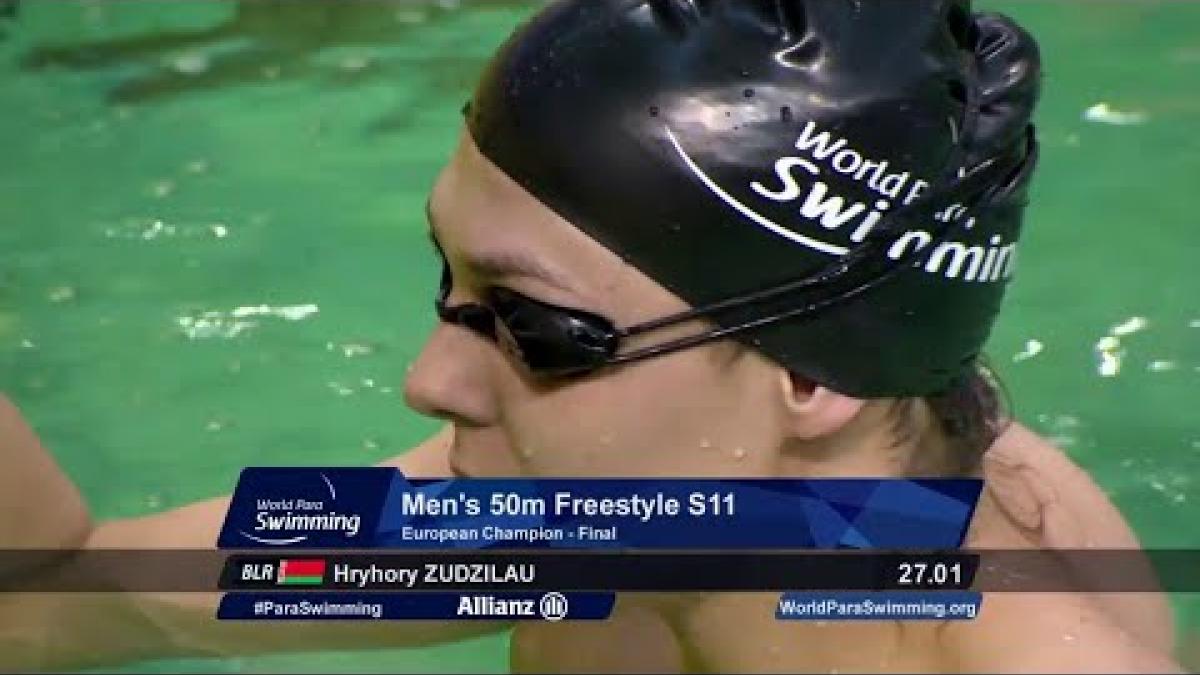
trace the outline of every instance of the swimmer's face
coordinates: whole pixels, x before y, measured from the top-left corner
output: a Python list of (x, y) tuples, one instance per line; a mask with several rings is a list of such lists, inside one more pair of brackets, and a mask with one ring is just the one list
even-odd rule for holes
[[(717, 342), (551, 385), (531, 377), (521, 364), (489, 340), (459, 325), (439, 323), (410, 373), (406, 391), (409, 404), (422, 413), (447, 419), (456, 429), (450, 464), (460, 473), (473, 476), (773, 476), (779, 450), (795, 430), (795, 407), (789, 397), (789, 377), (774, 363), (731, 342)], [(446, 258), (453, 281), (447, 304), (484, 303), (488, 288), (505, 288), (543, 302), (598, 314), (623, 327), (687, 310), (685, 303), (544, 206), (482, 156), (466, 135), (436, 184), (430, 199), (431, 231)], [(707, 326), (694, 321), (630, 340), (625, 349), (646, 346), (702, 332)]]

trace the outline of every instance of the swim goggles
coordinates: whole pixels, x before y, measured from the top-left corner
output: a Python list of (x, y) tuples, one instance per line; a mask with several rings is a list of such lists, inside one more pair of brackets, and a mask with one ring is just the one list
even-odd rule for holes
[[(462, 326), (498, 345), (537, 379), (560, 379), (584, 376), (600, 370), (673, 353), (780, 322), (811, 315), (858, 296), (915, 264), (917, 257), (930, 246), (943, 242), (962, 218), (945, 219), (932, 228), (930, 243), (894, 259), (884, 253), (907, 230), (901, 225), (933, 212), (933, 205), (949, 198), (976, 205), (971, 211), (982, 214), (1009, 186), (1018, 184), (1036, 163), (1037, 144), (1031, 127), (1023, 147), (981, 164), (961, 178), (957, 167), (962, 166), (962, 145), (956, 148), (946, 166), (951, 167), (924, 196), (890, 213), (861, 244), (813, 275), (628, 327), (617, 327), (612, 320), (595, 313), (546, 303), (501, 286), (485, 290), (482, 303), (446, 304), (453, 283), (446, 259), (435, 307), (441, 321)], [(621, 349), (629, 338), (697, 319), (711, 319), (735, 310), (743, 311), (768, 301), (785, 301), (787, 309), (651, 346), (625, 351)]]

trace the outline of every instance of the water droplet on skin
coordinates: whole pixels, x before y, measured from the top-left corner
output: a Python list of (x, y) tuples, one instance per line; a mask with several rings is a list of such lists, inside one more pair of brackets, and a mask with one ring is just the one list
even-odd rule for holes
[(531, 447), (527, 446), (523, 446), (520, 450), (519, 453), (521, 457), (527, 460), (532, 459), (536, 454), (535, 450)]
[(702, 439), (700, 443), (700, 449), (711, 449), (713, 446), (712, 442), (708, 439)]
[(1068, 642), (1072, 642), (1076, 640), (1076, 636), (1068, 633), (1063, 635), (1063, 640)]
[(613, 434), (603, 434), (599, 439), (601, 444), (607, 446), (612, 445), (614, 440)]
[(733, 457), (738, 460), (744, 459), (748, 454), (746, 449), (741, 447), (736, 447), (732, 453)]

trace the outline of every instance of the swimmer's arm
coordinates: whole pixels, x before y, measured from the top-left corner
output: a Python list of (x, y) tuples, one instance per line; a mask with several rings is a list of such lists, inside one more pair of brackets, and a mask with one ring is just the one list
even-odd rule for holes
[[(217, 622), (214, 618), (219, 595), (212, 593), (65, 593), (57, 594), (0, 594), (0, 671), (32, 669), (59, 670), (104, 666), (139, 660), (174, 657), (214, 657), (290, 651), (419, 646), (466, 638), (505, 629), (505, 624), (464, 622), (260, 623)], [(212, 549), (230, 500), (221, 498), (150, 516), (108, 522), (97, 526), (85, 543), (88, 549), (159, 548)], [(383, 464), (402, 468), (409, 475), (448, 476), (445, 453), (452, 433), (445, 430), (408, 453)]]
[(1067, 593), (1012, 593), (986, 593), (978, 620), (951, 624), (946, 631), (955, 663), (945, 664), (950, 672), (1026, 673), (1186, 673), (1169, 655), (1145, 643), (1110, 619), (1108, 615), (1086, 596)]
[[(79, 547), (93, 527), (86, 505), (76, 487), (63, 472), (12, 403), (0, 392), (0, 500), (5, 506), (0, 509), (0, 548), (53, 549)], [(0, 576), (6, 572), (0, 562)], [(36, 522), (37, 527), (30, 527), (30, 522)]]

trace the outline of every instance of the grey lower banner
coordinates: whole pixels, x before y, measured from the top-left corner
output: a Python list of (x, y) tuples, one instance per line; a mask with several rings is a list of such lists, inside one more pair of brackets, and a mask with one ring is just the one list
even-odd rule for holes
[[(933, 552), (809, 551), (740, 551), (627, 553), (619, 552), (442, 551), (391, 553), (387, 551), (320, 551), (288, 549), (276, 553), (280, 561), (290, 558), (346, 559), (357, 556), (374, 561), (393, 557), (433, 564), (465, 558), (482, 563), (553, 562), (561, 568), (563, 556), (578, 556), (581, 570), (604, 568), (607, 561), (636, 575), (640, 567), (664, 582), (661, 590), (685, 592), (693, 591), (750, 590), (777, 590), (797, 575), (756, 576), (761, 568), (787, 571), (793, 564), (798, 568), (821, 570), (832, 556), (853, 565), (865, 558), (886, 556), (889, 563), (873, 566), (904, 578), (878, 578), (877, 588), (939, 589), (952, 577), (934, 563), (921, 568), (922, 561), (969, 556), (978, 558), (976, 572), (968, 581), (970, 590), (994, 592), (1200, 592), (1200, 550), (984, 550)], [(0, 550), (0, 592), (218, 592), (223, 572), (235, 556), (271, 557), (265, 551), (175, 550)], [(689, 588), (660, 573), (667, 568), (703, 569), (708, 564), (727, 571), (728, 588)], [(631, 577), (626, 589), (649, 590), (655, 584)], [(444, 590), (471, 590), (470, 579), (446, 586)], [(535, 582), (512, 586), (514, 590), (537, 588)], [(579, 586), (588, 586), (587, 578), (580, 578)], [(805, 590), (802, 583), (788, 590)], [(704, 574), (711, 579), (721, 574)]]

